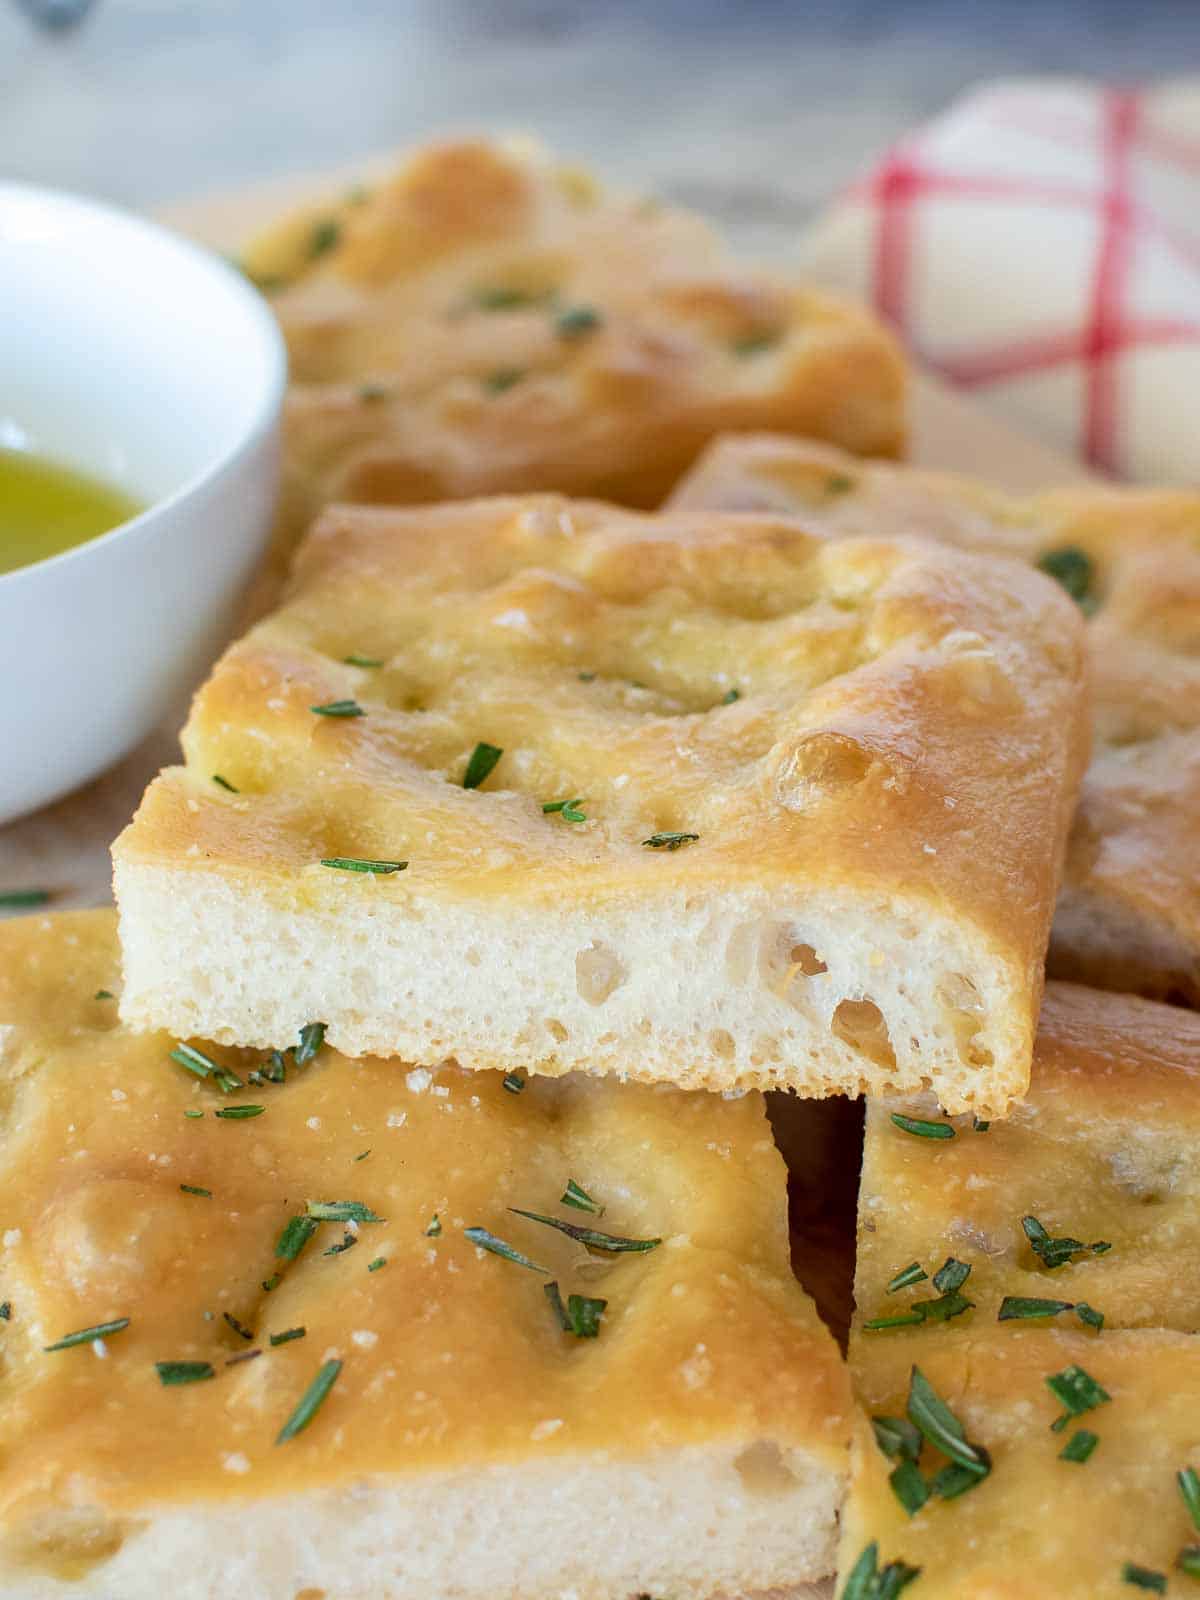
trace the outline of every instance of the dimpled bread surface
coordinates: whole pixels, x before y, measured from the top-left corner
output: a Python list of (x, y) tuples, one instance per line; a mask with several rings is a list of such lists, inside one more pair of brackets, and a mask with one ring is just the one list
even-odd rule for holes
[[(331, 509), (302, 548), (286, 603), (225, 655), (196, 701), (183, 739), (188, 765), (162, 774), (114, 849), (129, 1022), (258, 1046), (286, 1043), (314, 1017), (343, 1051), (554, 1074), (576, 1069), (718, 1089), (784, 1086), (812, 1095), (933, 1085), (947, 1107), (1000, 1110), (1026, 1086), (1048, 925), (1086, 741), (1082, 630), (1077, 608), (1043, 575), (910, 540), (824, 540), (778, 518), (644, 515), (552, 497), (523, 497), (410, 510)], [(478, 788), (464, 788), (478, 745), (504, 752)]]
[[(131, 1033), (115, 1021), (120, 965), (111, 911), (20, 918), (0, 928), (0, 1155), (4, 1201), (0, 1378), (0, 1585), (20, 1600), (140, 1600), (169, 1591), (185, 1600), (239, 1593), (265, 1600), (391, 1600), (395, 1596), (740, 1595), (797, 1585), (831, 1571), (850, 1427), (848, 1384), (836, 1347), (789, 1271), (784, 1175), (758, 1095), (729, 1099), (578, 1077), (532, 1081), (518, 1094), (497, 1075), (343, 1059), (326, 1046), (270, 1058), (191, 1041), (191, 1049), (242, 1085), (196, 1076), (171, 1057), (173, 1036)], [(562, 1294), (605, 1302), (594, 1337), (565, 1332), (544, 1289), (552, 1279)], [(612, 1254), (512, 1212), (522, 1208), (649, 1247)], [(286, 1431), (315, 1377), (337, 1362), (341, 1369), (301, 1431)], [(531, 1268), (475, 1245), (464, 1230), (480, 1226), (534, 1264)], [(285, 1229), (332, 1202), (333, 1215), (284, 1248)], [(207, 1366), (190, 1383), (158, 1373), (156, 1362)], [(67, 1335), (107, 1324), (108, 1335), (47, 1351)], [(560, 1203), (569, 1181), (603, 1214)]]
[(331, 499), (409, 504), (516, 490), (558, 490), (651, 508), (714, 435), (727, 428), (768, 428), (822, 437), (861, 454), (898, 455), (907, 429), (904, 361), (892, 336), (863, 308), (732, 257), (704, 221), (684, 211), (611, 190), (526, 141), (459, 139), (422, 147), (377, 185), (357, 187), (277, 221), (247, 247), (243, 264), (269, 295), (287, 340), (293, 377), (286, 410), (287, 482), (273, 568), (275, 577), (308, 518)]
[[(1200, 1394), (1200, 1300), (1193, 1270), (1200, 1242), (1200, 1178), (1195, 1131), (1200, 1114), (1200, 1019), (1184, 1009), (1053, 982), (1047, 986), (1029, 1095), (1008, 1119), (981, 1131), (970, 1118), (945, 1119), (930, 1100), (883, 1100), (869, 1104), (859, 1215), (855, 1321), (850, 1344), (852, 1378), (866, 1417), (858, 1426), (841, 1561), (845, 1579), (873, 1541), (879, 1557), (922, 1569), (912, 1595), (981, 1600), (1102, 1600), (1134, 1592), (1125, 1564), (1149, 1574), (1156, 1593), (1193, 1581), (1174, 1572), (1177, 1556), (1199, 1538), (1176, 1482), (1176, 1473), (1200, 1463), (1195, 1417)], [(914, 1365), (992, 1463), (988, 1476), (955, 1498), (935, 1493), (910, 1516), (889, 1481), (898, 1464), (877, 1443), (869, 1418), (905, 1418)], [(1065, 1406), (1046, 1381), (1075, 1368), (1101, 1387), (1099, 1396), (1085, 1384), (1085, 1405), (1056, 1428)], [(945, 1289), (932, 1278), (957, 1263), (959, 1304), (943, 1319)], [(948, 1458), (928, 1443), (916, 1462), (927, 1483)], [(892, 1115), (916, 1119), (918, 1132), (896, 1125)]]
[(1017, 501), (965, 478), (855, 461), (833, 450), (782, 437), (746, 436), (718, 441), (671, 497), (672, 507), (787, 513), (834, 536), (919, 534), (965, 548), (1060, 566), (1078, 586), (1088, 619), (1094, 706), (1094, 748), (1069, 842), (1063, 891), (1057, 908), (1049, 953), (1050, 975), (1200, 1006), (1200, 906), (1192, 866), (1200, 850), (1200, 494), (1190, 490), (1068, 488)]

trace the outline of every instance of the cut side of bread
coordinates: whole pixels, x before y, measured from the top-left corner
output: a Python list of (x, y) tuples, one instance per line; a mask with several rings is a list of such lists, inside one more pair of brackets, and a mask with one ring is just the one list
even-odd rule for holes
[(1195, 491), (1102, 488), (1068, 489), (1016, 501), (967, 478), (857, 461), (837, 450), (783, 436), (747, 435), (718, 440), (671, 496), (670, 507), (793, 515), (805, 526), (836, 536), (918, 534), (962, 548), (1026, 560), (1061, 578), (1087, 615), (1094, 702), (1094, 749), (1073, 828), (1049, 955), (1050, 975), (1195, 1006), (1200, 1005), (1200, 902), (1193, 889), (1191, 865), (1200, 850), (1200, 497)]
[(183, 740), (188, 766), (163, 773), (113, 852), (126, 976), (122, 1015), (129, 1023), (257, 1046), (282, 1045), (316, 1017), (339, 1050), (552, 1074), (580, 1070), (715, 1089), (779, 1086), (810, 1095), (933, 1088), (947, 1107), (1002, 1110), (1026, 1085), (1049, 919), (1086, 742), (1081, 627), (1076, 608), (1042, 575), (912, 541), (821, 540), (786, 522), (759, 517), (645, 516), (550, 496), (397, 511), (334, 509), (306, 541), (286, 603), (225, 656), (196, 702)]
[(258, 1600), (528, 1599), (794, 1595), (831, 1572), (852, 1427), (848, 1380), (833, 1341), (789, 1270), (785, 1175), (758, 1095), (727, 1099), (571, 1077), (546, 1082), (339, 1057), (312, 1028), (277, 1056), (128, 1031), (115, 1020), (120, 964), (111, 912), (21, 918), (0, 928), (4, 1340), (0, 1382), (0, 1588), (24, 1600), (254, 1597)]
[(880, 322), (859, 306), (734, 259), (700, 217), (613, 190), (527, 141), (459, 140), (418, 148), (384, 182), (331, 197), (270, 225), (245, 248), (244, 265), (271, 299), (289, 346), (292, 380), (286, 415), (288, 478), (281, 543), (329, 500), (411, 504), (516, 490), (555, 490), (653, 507), (717, 432), (733, 428), (769, 428), (821, 437), (859, 453), (898, 455), (905, 439), (906, 379), (901, 351)]

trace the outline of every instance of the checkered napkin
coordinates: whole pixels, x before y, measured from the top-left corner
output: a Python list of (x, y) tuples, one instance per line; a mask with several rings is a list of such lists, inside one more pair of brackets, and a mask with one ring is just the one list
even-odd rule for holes
[(1110, 473), (1142, 480), (1200, 482), (1200, 77), (1142, 90), (1120, 90), (1067, 79), (1001, 83), (970, 94), (937, 120), (901, 141), (877, 168), (833, 203), (802, 244), (807, 270), (871, 300), (924, 362), (1022, 427)]

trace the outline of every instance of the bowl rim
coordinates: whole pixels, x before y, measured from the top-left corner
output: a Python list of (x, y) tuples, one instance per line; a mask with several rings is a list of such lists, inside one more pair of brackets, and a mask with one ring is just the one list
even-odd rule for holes
[(235, 468), (277, 426), (288, 381), (287, 352), (281, 329), (266, 300), (230, 258), (168, 226), (131, 210), (69, 190), (16, 180), (0, 179), (0, 208), (9, 194), (78, 214), (82, 212), (164, 244), (192, 260), (195, 265), (212, 276), (224, 293), (240, 300), (260, 336), (263, 373), (261, 398), (248, 424), (231, 443), (169, 493), (148, 503), (141, 511), (102, 533), (51, 555), (0, 574), (0, 596), (62, 564), (86, 559), (94, 552), (160, 520), (170, 522), (169, 514)]

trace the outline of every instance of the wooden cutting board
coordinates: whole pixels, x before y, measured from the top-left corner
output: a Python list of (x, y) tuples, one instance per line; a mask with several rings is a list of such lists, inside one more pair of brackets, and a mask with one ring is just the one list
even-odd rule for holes
[[(183, 720), (184, 706), (173, 722), (101, 779), (48, 809), (0, 829), (0, 892), (32, 888), (48, 890), (54, 908), (97, 905), (111, 900), (108, 845), (131, 815), (149, 778), (162, 766), (178, 757), (173, 729)], [(912, 458), (920, 464), (985, 476), (1011, 492), (1024, 493), (1058, 482), (1080, 481), (1085, 475), (1077, 462), (1015, 431), (930, 377), (921, 374), (915, 384)], [(345, 169), (264, 184), (171, 206), (160, 213), (162, 220), (218, 250), (232, 252), (267, 219), (315, 194), (339, 193), (356, 180), (370, 179), (389, 169), (395, 155), (375, 155)]]

